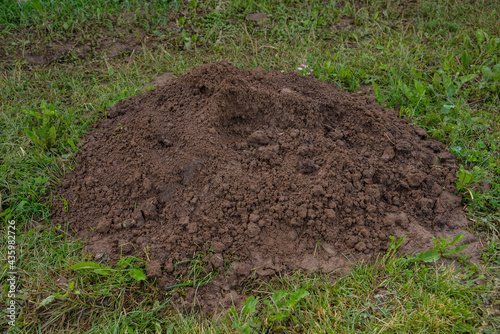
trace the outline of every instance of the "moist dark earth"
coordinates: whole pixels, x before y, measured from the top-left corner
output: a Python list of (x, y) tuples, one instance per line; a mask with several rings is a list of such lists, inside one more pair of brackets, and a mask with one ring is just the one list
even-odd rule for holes
[(185, 294), (174, 293), (174, 301), (194, 302), (207, 309), (241, 302), (241, 282), (250, 277), (267, 277), (296, 270), (331, 272), (359, 260), (372, 260), (388, 249), (391, 237), (407, 236), (401, 250), (408, 253), (432, 248), (432, 236), (466, 235), (461, 243), (469, 244), (469, 252), (477, 251), (478, 241), (465, 229), (468, 224), (455, 188), (457, 162), (442, 143), (428, 139), (426, 131), (398, 117), (397, 112), (380, 107), (371, 96), (360, 96), (339, 91), (334, 85), (291, 72), (240, 69), (225, 61), (202, 66), (142, 94), (123, 101), (108, 111), (106, 116), (85, 138), (76, 169), (66, 175), (55, 197), (67, 200), (68, 208), (59, 200), (53, 203), (54, 224), (68, 223), (78, 237), (87, 242), (87, 249), (99, 261), (115, 263), (121, 256), (133, 255), (148, 259), (147, 274), (166, 289), (181, 282), (188, 272), (188, 264), (178, 262), (190, 259), (196, 254), (204, 254), (204, 271), (219, 271), (219, 277), (198, 289), (184, 289)]

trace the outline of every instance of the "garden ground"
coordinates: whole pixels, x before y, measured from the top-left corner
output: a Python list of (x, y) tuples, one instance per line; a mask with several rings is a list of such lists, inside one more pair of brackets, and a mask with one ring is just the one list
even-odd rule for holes
[[(500, 6), (496, 1), (411, 1), (300, 2), (206, 1), (172, 2), (152, 1), (106, 2), (7, 1), (0, 10), (1, 117), (0, 150), (0, 215), (4, 222), (2, 252), (4, 289), (1, 300), (8, 302), (8, 222), (16, 221), (17, 311), (16, 327), (10, 327), (5, 316), (0, 325), (13, 332), (263, 332), (497, 332), (500, 328), (498, 294), (500, 180), (499, 145), (500, 31), (498, 21)], [(267, 70), (297, 70), (305, 57), (316, 78), (332, 82), (345, 91), (374, 95), (382, 106), (398, 110), (400, 115), (427, 130), (429, 136), (440, 141), (461, 161), (456, 188), (463, 197), (463, 206), (474, 225), (472, 229), (483, 241), (482, 263), (474, 265), (439, 241), (433, 253), (417, 256), (393, 254), (398, 243), (394, 240), (386, 255), (373, 264), (355, 263), (350, 273), (329, 275), (298, 272), (269, 280), (248, 280), (244, 292), (248, 297), (244, 308), (206, 317), (185, 310), (178, 312), (169, 307), (170, 292), (161, 291), (156, 281), (142, 279), (146, 263), (127, 257), (111, 268), (97, 266), (82, 254), (83, 244), (72, 240), (68, 225), (52, 225), (47, 197), (67, 172), (75, 167), (73, 155), (80, 150), (79, 140), (107, 109), (121, 100), (152, 88), (154, 78), (178, 77), (198, 65), (225, 60), (243, 68), (261, 67)], [(199, 275), (203, 261), (202, 253), (189, 260), (190, 274)], [(435, 265), (438, 257), (453, 257), (461, 262), (461, 266)], [(188, 293), (192, 286), (178, 293)]]

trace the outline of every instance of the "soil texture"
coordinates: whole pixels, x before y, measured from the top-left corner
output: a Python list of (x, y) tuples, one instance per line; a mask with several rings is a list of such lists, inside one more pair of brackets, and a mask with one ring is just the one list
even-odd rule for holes
[(182, 297), (189, 302), (194, 299), (209, 308), (241, 301), (239, 282), (253, 275), (265, 277), (292, 270), (316, 270), (327, 272), (348, 267), (350, 261), (373, 259), (386, 250), (390, 242), (389, 236), (407, 236), (402, 248), (406, 253), (432, 248), (432, 237), (466, 234), (461, 244), (467, 243), (469, 252), (477, 251), (477, 240), (465, 229), (468, 223), (461, 206), (461, 198), (454, 194), (457, 162), (442, 143), (428, 139), (425, 131), (398, 117), (397, 111), (381, 108), (371, 96), (362, 96), (341, 92), (331, 84), (290, 72), (239, 69), (225, 61), (198, 67), (178, 79), (168, 80), (154, 89), (121, 102), (107, 112), (107, 116), (86, 136), (76, 169), (65, 176), (56, 198), (64, 198), (68, 205), (67, 211), (62, 200), (53, 204), (54, 223), (68, 223), (78, 236), (87, 242), (87, 248), (98, 260), (114, 262), (121, 256), (134, 255), (149, 259), (147, 274), (166, 287), (178, 284), (189, 270), (186, 260), (198, 253), (207, 254), (203, 259), (206, 272), (217, 270), (221, 274), (207, 285)]

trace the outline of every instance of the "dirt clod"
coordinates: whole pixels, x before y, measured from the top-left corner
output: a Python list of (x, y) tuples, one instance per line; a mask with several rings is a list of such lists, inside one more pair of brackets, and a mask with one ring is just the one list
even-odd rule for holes
[(264, 131), (260, 130), (257, 130), (250, 135), (248, 139), (249, 142), (258, 144), (263, 145), (268, 144), (270, 140), (268, 136), (266, 135)]
[(108, 232), (111, 226), (111, 222), (109, 219), (105, 218), (101, 218), (98, 223), (96, 229), (95, 229), (97, 233), (103, 233), (103, 234)]
[(109, 258), (108, 254), (104, 253), (96, 253), (94, 257), (95, 261), (99, 262), (100, 263), (107, 263), (109, 262)]
[[(53, 205), (54, 223), (69, 221), (92, 253), (105, 249), (112, 263), (124, 255), (145, 256), (144, 249), (149, 249), (148, 277), (165, 277), (170, 283), (187, 269), (175, 264), (188, 259), (201, 249), (216, 253), (207, 257), (207, 265), (224, 272), (232, 261), (237, 261), (232, 273), (218, 278), (197, 292), (196, 298), (209, 304), (221, 298), (226, 303), (240, 297), (234, 291), (239, 281), (255, 273), (263, 278), (281, 272), (300, 269), (327, 272), (348, 266), (346, 259), (373, 259), (388, 248), (390, 236), (407, 236), (402, 248), (406, 253), (430, 248), (427, 241), (434, 236), (465, 234), (472, 250), (476, 241), (465, 229), (467, 221), (460, 205), (460, 197), (455, 195), (456, 161), (443, 144), (427, 139), (425, 131), (409, 124), (394, 111), (377, 106), (370, 98), (338, 91), (334, 86), (311, 77), (276, 71), (244, 70), (222, 62), (199, 67), (150, 91), (118, 103), (85, 139), (83, 151), (78, 156), (79, 167), (67, 174), (57, 195), (69, 199), (69, 211), (58, 201)], [(99, 219), (106, 222), (92, 231)]]
[(161, 264), (162, 263), (158, 260), (154, 260), (147, 263), (146, 268), (146, 272), (148, 277), (153, 278), (158, 278), (162, 277)]
[(131, 217), (135, 222), (137, 225), (138, 226), (142, 226), (143, 223), (144, 225), (144, 216), (142, 210), (136, 208), (133, 212)]

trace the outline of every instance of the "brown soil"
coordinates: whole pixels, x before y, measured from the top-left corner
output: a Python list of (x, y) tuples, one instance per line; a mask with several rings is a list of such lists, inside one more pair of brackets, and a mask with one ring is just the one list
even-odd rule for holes
[[(420, 251), (432, 247), (432, 236), (467, 234), (462, 243), (472, 244), (468, 249), (473, 252), (477, 247), (476, 239), (465, 230), (467, 220), (461, 208), (461, 199), (453, 194), (457, 162), (441, 143), (428, 139), (425, 131), (397, 117), (397, 112), (379, 107), (371, 97), (340, 92), (330, 84), (293, 73), (266, 72), (259, 68), (249, 71), (222, 62), (199, 67), (144, 94), (123, 101), (113, 108), (87, 137), (75, 171), (67, 174), (57, 194), (69, 203), (69, 211), (65, 212), (62, 200), (53, 205), (54, 223), (68, 221), (79, 237), (87, 241), (87, 249), (99, 259), (114, 262), (122, 255), (136, 255), (149, 258), (147, 273), (165, 286), (174, 285), (179, 275), (186, 274), (187, 265), (174, 265), (201, 250), (214, 255), (205, 257), (206, 270), (217, 269), (225, 273), (196, 293), (199, 302), (209, 307), (241, 300), (235, 291), (240, 281), (252, 275), (264, 277), (281, 272), (301, 269), (328, 272), (348, 266), (351, 260), (372, 259), (388, 248), (390, 236), (407, 236), (402, 249), (407, 252)], [(186, 299), (193, 300), (195, 293), (187, 291)], [(234, 265), (227, 271), (227, 264), (232, 261)]]

